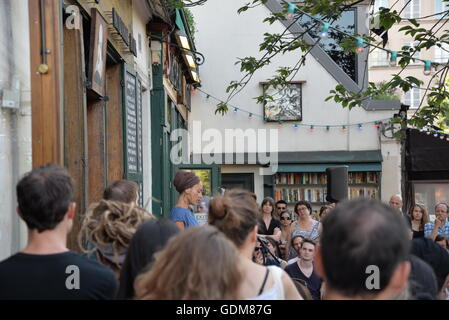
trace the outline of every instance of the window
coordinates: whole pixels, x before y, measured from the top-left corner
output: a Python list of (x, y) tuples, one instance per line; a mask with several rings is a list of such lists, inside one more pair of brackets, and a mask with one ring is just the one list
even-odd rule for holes
[(374, 13), (380, 11), (380, 8), (389, 8), (388, 0), (375, 0), (374, 5)]
[[(420, 0), (411, 0), (409, 3), (409, 0), (404, 0), (403, 3), (403, 4), (405, 7), (403, 13), (403, 17), (407, 19), (414, 18), (418, 18), (420, 15)], [(406, 6), (404, 5), (407, 4)]]
[(445, 2), (442, 0), (435, 0), (435, 14), (441, 13), (443, 14), (436, 15), (434, 19), (440, 19), (444, 16), (445, 19), (449, 19), (449, 14), (445, 15), (443, 12), (449, 10), (449, 2)]
[[(334, 60), (336, 64), (356, 82), (358, 82), (356, 68), (356, 53), (345, 53), (340, 44), (346, 36), (341, 33), (331, 29), (329, 31), (329, 36), (325, 39), (321, 39), (319, 42), (320, 47), (328, 54), (330, 58)], [(356, 10), (349, 10), (343, 12), (339, 19), (331, 24), (334, 27), (349, 34), (353, 34), (357, 31), (356, 26)], [(304, 29), (309, 28), (316, 22), (309, 17), (304, 15), (299, 21), (299, 22)], [(320, 28), (312, 28), (308, 34), (316, 40), (319, 38), (319, 34)], [(318, 15), (316, 18), (320, 18)]]
[(421, 101), (420, 90), (421, 89), (414, 87), (416, 88), (411, 88), (404, 96), (404, 104), (410, 106), (410, 109), (417, 109), (419, 106)]
[(443, 63), (447, 63), (449, 59), (449, 44), (445, 43), (441, 43), (441, 47), (435, 46), (435, 62)]
[(268, 100), (264, 105), (264, 116), (267, 121), (302, 121), (302, 87), (301, 83), (295, 83), (293, 82), (285, 86), (274, 88), (264, 84), (264, 94), (269, 95), (274, 99), (272, 100)]
[(432, 182), (414, 182), (414, 199), (416, 203), (423, 204), (428, 210), (429, 215), (434, 215), (434, 208), (437, 203), (444, 202), (449, 203), (449, 183), (444, 183)]
[(388, 58), (388, 54), (386, 51), (379, 49), (376, 48), (370, 53), (369, 58), (369, 63), (370, 67), (383, 66), (387, 66), (389, 65)]
[[(414, 52), (412, 56), (410, 57), (419, 59), (420, 57), (420, 52), (418, 51), (415, 52), (415, 47), (418, 46), (419, 42), (418, 41), (412, 42), (414, 43), (407, 42), (403, 44), (403, 50), (410, 50), (410, 53)], [(418, 60), (414, 60), (416, 61), (411, 60), (410, 63), (410, 65), (420, 64), (420, 61)], [(405, 48), (406, 47), (408, 48)]]

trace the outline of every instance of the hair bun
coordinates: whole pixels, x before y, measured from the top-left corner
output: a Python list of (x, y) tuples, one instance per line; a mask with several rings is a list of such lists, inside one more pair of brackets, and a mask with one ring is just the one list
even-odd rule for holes
[(219, 220), (223, 219), (226, 216), (228, 208), (222, 195), (217, 195), (210, 201), (209, 208), (209, 215), (211, 215), (215, 218)]

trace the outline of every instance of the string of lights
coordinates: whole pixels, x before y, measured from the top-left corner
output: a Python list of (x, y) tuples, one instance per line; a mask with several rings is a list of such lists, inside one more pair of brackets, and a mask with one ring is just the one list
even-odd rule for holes
[(391, 66), (396, 66), (397, 64), (398, 57), (405, 57), (414, 60), (418, 61), (423, 62), (424, 66), (424, 75), (430, 75), (432, 71), (432, 67), (443, 66), (448, 66), (448, 64), (429, 60), (422, 59), (388, 49), (382, 47), (372, 43), (362, 37), (348, 33), (337, 28), (333, 26), (329, 23), (311, 15), (304, 11), (299, 8), (296, 4), (282, 0), (282, 2), (288, 6), (287, 12), (287, 18), (292, 19), (296, 12), (299, 12), (307, 16), (313, 20), (321, 24), (320, 38), (324, 39), (329, 36), (329, 31), (333, 30), (337, 32), (355, 40), (356, 50), (357, 53), (362, 53), (366, 47), (373, 47), (385, 51), (390, 55), (389, 64)]
[[(356, 127), (360, 130), (367, 126), (372, 125), (376, 128), (379, 129), (382, 123), (386, 123), (390, 122), (393, 118), (388, 118), (384, 119), (372, 121), (351, 124), (338, 125), (332, 124), (308, 124), (302, 123), (286, 124), (295, 129), (304, 128), (308, 128), (312, 132), (316, 129), (324, 129), (329, 132), (332, 129), (338, 128), (344, 131), (351, 127)], [(227, 104), (229, 108), (233, 114), (242, 113), (246, 115), (250, 120), (257, 117), (262, 119), (265, 121), (276, 122), (280, 125), (284, 125), (287, 121), (278, 120), (280, 121), (273, 121), (264, 116), (247, 110), (235, 105)], [(220, 103), (224, 103), (224, 101), (201, 89), (197, 87), (196, 91), (200, 92), (204, 95), (207, 100), (212, 99)]]

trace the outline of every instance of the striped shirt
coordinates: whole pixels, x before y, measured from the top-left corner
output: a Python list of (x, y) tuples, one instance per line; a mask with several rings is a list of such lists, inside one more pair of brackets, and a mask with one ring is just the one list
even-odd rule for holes
[[(441, 227), (438, 228), (438, 234), (445, 236), (445, 237), (449, 237), (449, 222), (446, 218), (446, 220), (445, 224)], [(429, 237), (433, 230), (436, 222), (432, 221), (425, 224), (424, 229), (424, 233), (425, 237)]]

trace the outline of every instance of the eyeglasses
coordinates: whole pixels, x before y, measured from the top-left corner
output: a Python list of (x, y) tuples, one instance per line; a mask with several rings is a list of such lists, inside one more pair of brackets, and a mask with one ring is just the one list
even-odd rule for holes
[(280, 220), (291, 220), (291, 218), (289, 217), (280, 217)]
[(277, 207), (278, 210), (284, 210), (287, 208), (285, 207)]

